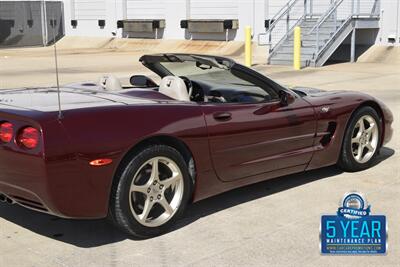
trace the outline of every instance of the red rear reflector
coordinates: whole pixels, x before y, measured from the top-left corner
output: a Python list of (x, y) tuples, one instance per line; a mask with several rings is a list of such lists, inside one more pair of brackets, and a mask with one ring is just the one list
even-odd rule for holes
[(18, 135), (17, 138), (17, 143), (22, 146), (29, 149), (33, 149), (34, 148), (38, 145), (39, 141), (40, 134), (38, 130), (32, 127), (27, 127), (23, 129), (22, 129)]
[(4, 122), (0, 124), (0, 140), (3, 142), (7, 143), (11, 141), (13, 136), (13, 124), (8, 122)]
[(92, 166), (104, 166), (112, 163), (112, 159), (105, 158), (103, 159), (98, 159), (90, 161), (89, 164)]

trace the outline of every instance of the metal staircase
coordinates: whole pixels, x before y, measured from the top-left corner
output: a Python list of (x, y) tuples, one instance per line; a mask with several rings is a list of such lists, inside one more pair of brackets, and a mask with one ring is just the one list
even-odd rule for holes
[[(379, 28), (380, 9), (380, 0), (338, 0), (330, 2), (323, 11), (321, 7), (316, 8), (313, 0), (291, 0), (271, 19), (267, 32), (262, 35), (268, 36), (269, 54), (268, 60), (269, 64), (286, 65), (293, 65), (293, 34), (295, 26), (300, 26), (302, 31), (301, 40), (302, 40), (301, 51), (301, 63), (302, 67), (311, 66), (322, 66), (332, 55), (350, 34), (352, 34), (351, 43), (351, 60), (354, 61), (355, 39), (355, 29), (375, 29)], [(321, 10), (321, 13), (315, 12), (315, 10)]]

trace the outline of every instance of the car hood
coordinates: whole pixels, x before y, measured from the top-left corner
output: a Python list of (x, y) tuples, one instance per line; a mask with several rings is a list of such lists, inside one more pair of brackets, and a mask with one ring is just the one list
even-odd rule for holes
[(322, 106), (331, 105), (335, 103), (342, 103), (343, 106), (346, 103), (350, 104), (354, 104), (356, 106), (363, 102), (370, 101), (375, 102), (379, 106), (383, 113), (386, 122), (391, 123), (393, 122), (393, 114), (386, 104), (380, 100), (368, 94), (361, 92), (342, 90), (337, 90), (327, 91), (319, 89), (312, 88), (306, 87), (292, 87), (290, 89), (302, 96), (307, 98), (307, 101), (313, 105), (317, 106), (320, 105)]
[(306, 87), (292, 87), (290, 89), (303, 96), (323, 96), (336, 94), (346, 92), (342, 90), (340, 90), (327, 91), (323, 90), (314, 88)]

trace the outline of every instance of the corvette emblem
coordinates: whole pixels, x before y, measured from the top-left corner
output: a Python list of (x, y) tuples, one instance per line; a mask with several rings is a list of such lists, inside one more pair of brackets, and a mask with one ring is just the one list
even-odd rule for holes
[(331, 107), (325, 106), (321, 108), (321, 112), (324, 113), (325, 113), (329, 112), (330, 108)]

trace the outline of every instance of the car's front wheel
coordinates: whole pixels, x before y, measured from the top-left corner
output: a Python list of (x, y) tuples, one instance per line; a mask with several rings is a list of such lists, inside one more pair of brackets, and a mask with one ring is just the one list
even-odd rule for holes
[(367, 106), (359, 109), (354, 113), (346, 130), (344, 138), (343, 145), (338, 165), (345, 171), (359, 171), (370, 167), (373, 163), (379, 150), (381, 141), (381, 130), (382, 132), (381, 120), (378, 114), (372, 107)]
[(110, 214), (115, 223), (123, 230), (128, 233), (140, 237), (149, 237), (161, 234), (167, 231), (170, 227), (183, 212), (190, 198), (191, 190), (191, 182), (190, 175), (185, 160), (179, 152), (171, 147), (163, 145), (154, 145), (145, 149), (133, 157), (119, 176), (113, 187), (110, 203)]

